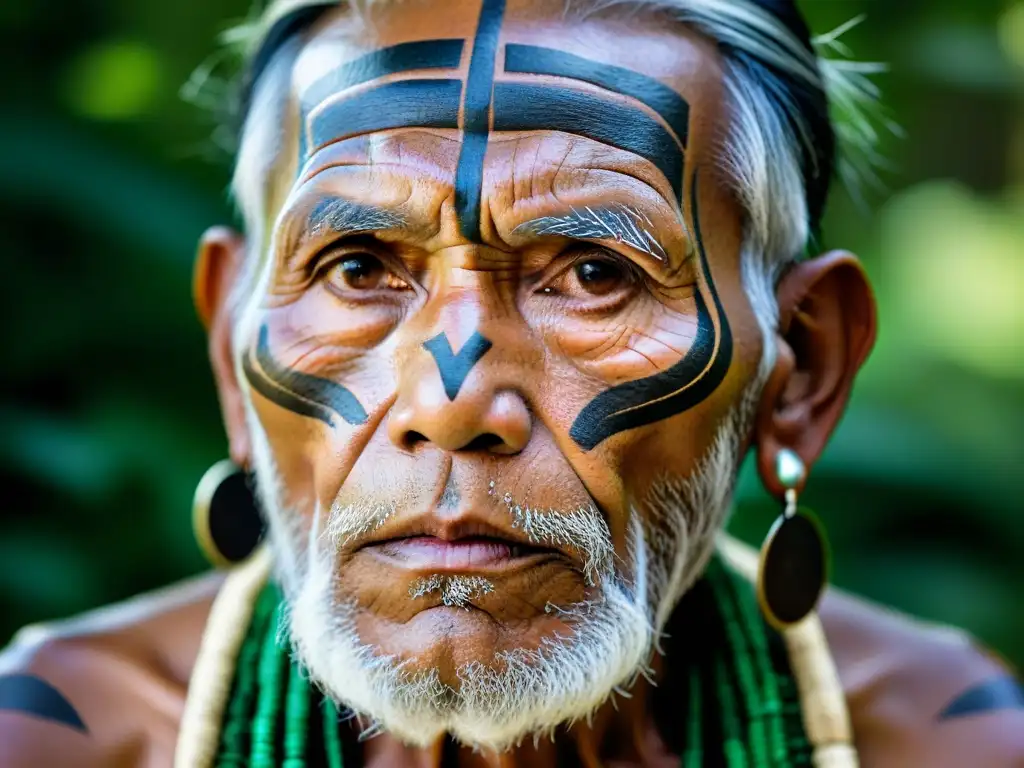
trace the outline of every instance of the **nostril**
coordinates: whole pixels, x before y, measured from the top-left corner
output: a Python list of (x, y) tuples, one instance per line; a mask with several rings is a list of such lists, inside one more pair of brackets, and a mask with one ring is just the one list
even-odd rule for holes
[(426, 436), (419, 432), (411, 430), (405, 434), (404, 439), (405, 448), (408, 450), (413, 450), (418, 444), (428, 442)]
[(461, 450), (466, 451), (489, 451), (496, 447), (503, 445), (504, 441), (497, 435), (493, 433), (486, 433), (477, 436), (463, 447)]

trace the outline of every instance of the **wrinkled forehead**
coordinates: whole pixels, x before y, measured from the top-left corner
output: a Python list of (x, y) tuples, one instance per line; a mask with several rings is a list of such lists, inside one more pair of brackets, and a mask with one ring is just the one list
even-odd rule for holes
[(723, 111), (721, 65), (713, 44), (680, 25), (651, 14), (568, 16), (563, 1), (511, 0), (414, 0), (373, 6), (362, 14), (332, 10), (314, 27), (292, 70), (292, 95), (294, 108), (295, 178), (317, 163), (317, 155), (333, 145), (377, 132), (425, 128), (459, 143), (458, 149), (436, 153), (447, 163), (464, 210), (459, 211), (463, 229), (477, 227), (472, 207), (479, 204), (485, 154), (502, 136), (532, 133), (576, 146), (578, 151), (566, 153), (566, 163), (603, 151), (608, 161), (630, 166), (667, 199), (683, 200), (685, 169), (711, 152)]

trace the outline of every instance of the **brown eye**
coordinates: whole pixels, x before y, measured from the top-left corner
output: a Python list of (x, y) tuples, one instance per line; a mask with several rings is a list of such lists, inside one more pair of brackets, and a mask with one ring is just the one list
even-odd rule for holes
[(348, 288), (360, 290), (379, 288), (386, 271), (380, 260), (373, 255), (364, 253), (348, 256), (339, 261), (331, 270), (331, 277), (341, 281)]
[(367, 252), (358, 252), (345, 255), (328, 268), (326, 275), (327, 282), (337, 289), (345, 291), (368, 291), (387, 288), (400, 290), (408, 288), (408, 284), (388, 269), (379, 257)]
[(578, 261), (573, 268), (576, 279), (581, 287), (588, 293), (595, 295), (605, 295), (620, 287), (628, 278), (623, 269), (611, 261), (603, 259), (588, 259)]

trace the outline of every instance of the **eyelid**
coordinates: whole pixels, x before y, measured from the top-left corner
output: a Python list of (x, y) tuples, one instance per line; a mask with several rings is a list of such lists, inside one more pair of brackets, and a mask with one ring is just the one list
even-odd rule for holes
[[(347, 256), (362, 253), (366, 253), (380, 260), (386, 269), (397, 272), (405, 272), (395, 269), (395, 260), (375, 237), (363, 234), (355, 235), (343, 236), (320, 248), (311, 254), (304, 266), (311, 279), (315, 279), (330, 267), (342, 260)], [(347, 250), (348, 252), (334, 253)]]
[(620, 268), (634, 281), (642, 281), (648, 277), (647, 272), (632, 259), (609, 247), (593, 241), (579, 241), (582, 246), (590, 246), (591, 250), (581, 246), (578, 253), (572, 259), (564, 270), (560, 270), (558, 274), (570, 269), (579, 262), (597, 254), (603, 259), (613, 263)]

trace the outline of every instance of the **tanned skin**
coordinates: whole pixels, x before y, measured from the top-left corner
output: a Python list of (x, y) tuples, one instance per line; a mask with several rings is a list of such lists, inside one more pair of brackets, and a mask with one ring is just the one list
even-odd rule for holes
[[(243, 271), (245, 240), (227, 229), (210, 230), (200, 244), (195, 299), (205, 322), (233, 460), (250, 467), (253, 449), (242, 403), (247, 387), (294, 509), (309, 509), (300, 500), (406, 499), (408, 508), (440, 520), (440, 498), (451, 481), (459, 491), (445, 512), (447, 524), (509, 526), (489, 497), (490, 481), (534, 506), (558, 508), (593, 502), (608, 519), (617, 552), (624, 552), (628, 497), (641, 497), (661, 472), (689, 475), (756, 372), (762, 349), (758, 326), (740, 278), (741, 211), (720, 168), (727, 120), (720, 59), (710, 42), (655, 17), (563, 19), (559, 3), (508, 1), (490, 44), (535, 46), (597, 61), (664, 84), (688, 106), (685, 139), (666, 112), (629, 95), (627, 85), (607, 87), (503, 70), (464, 54), (447, 70), (406, 70), (381, 81), (494, 79), (493, 120), (518, 129), (489, 133), (467, 100), (464, 132), (446, 126), (445, 85), (430, 86), (431, 128), (410, 125), (335, 137), (325, 114), (340, 95), (316, 87), (340, 64), (405, 42), (453, 40), (480, 46), (481, 2), (406, 2), (351, 34), (350, 20), (331, 12), (313, 29), (294, 67), (287, 137), (293, 152), (273, 170), (269, 222), (278, 221), (269, 272), (247, 328), (239, 332), (228, 297)], [(44, 680), (48, 705), (0, 706), (0, 766), (170, 766), (188, 681), (219, 577), (213, 575), (142, 602), (25, 636), (1, 657), (0, 681)], [(1024, 764), (1024, 712), (1003, 667), (956, 634), (923, 628), (851, 598), (829, 593), (820, 610), (848, 697), (862, 765), (872, 768), (1004, 768)], [(812, 468), (842, 414), (856, 373), (875, 340), (874, 301), (856, 258), (836, 251), (793, 267), (779, 284), (778, 358), (762, 396), (751, 441), (766, 488), (782, 496), (772, 468), (779, 449), (791, 448)], [(535, 567), (489, 573), (498, 594), (476, 596), (469, 611), (409, 598), (409, 584), (420, 575), (356, 547), (341, 553), (339, 582), (358, 607), (359, 638), (452, 680), (458, 667), (506, 647), (531, 647), (563, 625), (542, 608), (586, 597), (579, 552), (558, 552)], [(418, 751), (384, 734), (362, 744), (369, 766), (558, 766), (677, 766), (656, 721), (650, 685), (641, 678), (632, 694), (547, 742), (527, 744), (498, 755), (438, 743)], [(595, 98), (648, 127), (648, 135), (595, 137), (579, 127), (533, 125), (513, 86), (552, 86), (558, 100)], [(702, 369), (713, 384), (655, 414), (633, 383), (676, 371), (702, 334), (713, 341)], [(551, 236), (551, 218), (619, 204), (637, 212), (652, 240)], [(337, 200), (377, 225), (351, 238), (324, 215)], [(626, 424), (601, 409), (601, 393), (622, 386), (640, 416)], [(659, 677), (674, 663), (671, 637), (654, 666)], [(54, 695), (79, 714), (85, 729), (72, 727)], [(244, 382), (237, 380), (234, 349), (245, 350)], [(343, 724), (343, 738), (355, 742), (359, 723)], [(379, 488), (379, 466), (389, 466), (388, 488)], [(674, 178), (674, 145), (684, 165)]]

